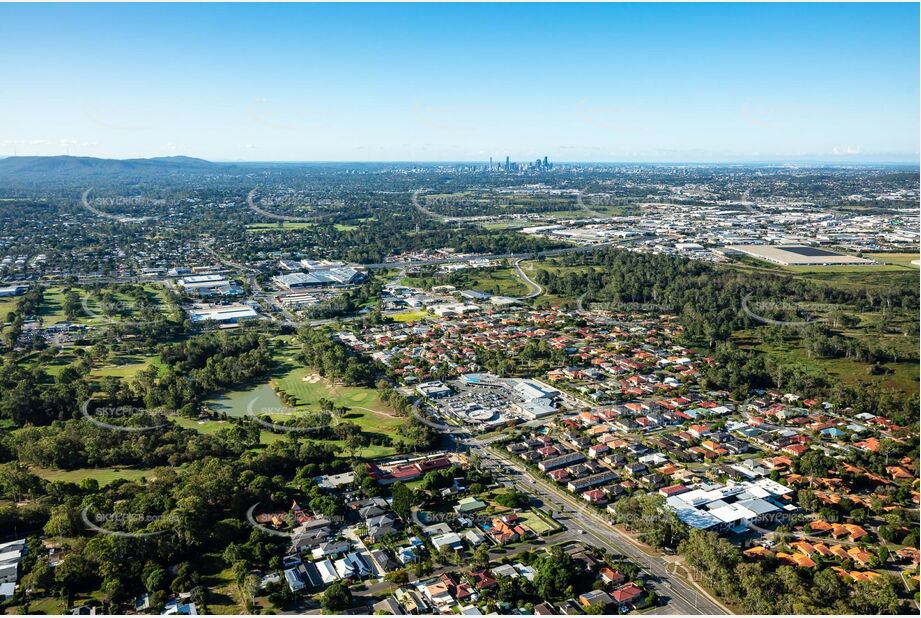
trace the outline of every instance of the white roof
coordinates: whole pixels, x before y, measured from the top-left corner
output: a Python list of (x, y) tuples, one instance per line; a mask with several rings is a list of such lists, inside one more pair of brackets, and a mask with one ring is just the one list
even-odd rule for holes
[(792, 493), (792, 489), (770, 479), (770, 478), (765, 477), (759, 479), (753, 483), (756, 486), (760, 487), (776, 496), (783, 496)]
[(751, 519), (756, 517), (757, 513), (747, 508), (740, 503), (736, 503), (723, 506), (717, 509), (710, 511), (710, 514), (725, 523), (734, 523), (744, 519)]
[(520, 576), (517, 570), (511, 565), (505, 564), (492, 568), (492, 573), (496, 576), (501, 576), (506, 577), (517, 578)]
[[(746, 489), (745, 493), (752, 498), (756, 498), (761, 499), (769, 497), (773, 494), (760, 485), (752, 485)], [(740, 497), (741, 500), (741, 494)]]
[(220, 274), (206, 274), (202, 275), (195, 275), (182, 278), (179, 282), (181, 285), (211, 282), (215, 282), (223, 280), (224, 276)]
[(518, 380), (513, 388), (525, 399), (538, 399), (556, 396), (558, 392), (552, 389), (547, 388), (540, 384), (532, 380)]
[(436, 548), (440, 548), (443, 546), (461, 545), (461, 538), (457, 533), (451, 532), (451, 533), (439, 535), (431, 538), (431, 542)]
[(767, 501), (759, 498), (738, 502), (739, 505), (759, 515), (770, 513), (780, 510), (779, 508)]
[(229, 306), (221, 306), (205, 309), (193, 309), (190, 313), (192, 322), (207, 321), (218, 321), (231, 320), (256, 317), (257, 313), (252, 307), (241, 305), (233, 305)]
[(316, 562), (314, 564), (318, 571), (324, 584), (329, 584), (338, 580), (339, 578), (335, 567), (331, 561), (329, 559)]
[(11, 549), (23, 547), (26, 545), (26, 539), (20, 539), (18, 540), (0, 543), (0, 553), (12, 550)]

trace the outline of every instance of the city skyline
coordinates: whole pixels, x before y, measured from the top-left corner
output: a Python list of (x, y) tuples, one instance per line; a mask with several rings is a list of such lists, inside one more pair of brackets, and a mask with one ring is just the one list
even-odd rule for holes
[(712, 163), (810, 161), (833, 162), (918, 162), (918, 5), (729, 5), (722, 7), (667, 5), (491, 5), (459, 6), (283, 5), (6, 6), (0, 7), (0, 36), (6, 56), (18, 58), (0, 70), (13, 95), (1, 103), (0, 155), (62, 155), (122, 158), (185, 155), (220, 161), (361, 161), (478, 162), (507, 156), (523, 162), (546, 156), (557, 162)]

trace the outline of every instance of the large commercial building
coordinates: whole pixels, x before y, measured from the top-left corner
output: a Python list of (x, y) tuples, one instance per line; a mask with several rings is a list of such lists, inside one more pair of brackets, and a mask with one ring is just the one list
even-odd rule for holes
[(748, 481), (723, 485), (702, 485), (689, 491), (672, 495), (666, 499), (666, 503), (684, 523), (691, 527), (707, 530), (712, 529), (739, 531), (745, 530), (750, 523), (755, 523), (774, 514), (785, 514), (797, 509), (788, 501), (793, 490), (767, 478), (761, 478), (756, 481)]
[(234, 324), (243, 319), (253, 318), (257, 317), (257, 312), (251, 306), (236, 304), (234, 305), (222, 305), (210, 307), (198, 307), (194, 308), (189, 311), (190, 319), (193, 323), (214, 322), (226, 324)]
[(213, 288), (228, 284), (230, 283), (223, 275), (217, 274), (205, 274), (203, 275), (195, 275), (182, 278), (177, 281), (178, 285), (187, 290), (195, 290), (205, 288)]
[(872, 260), (839, 253), (827, 249), (803, 245), (733, 245), (722, 248), (722, 253), (729, 255), (733, 253), (739, 253), (782, 265), (795, 266), (863, 265), (877, 264)]
[(230, 297), (242, 296), (244, 292), (242, 288), (222, 275), (218, 274), (206, 274), (189, 276), (177, 280), (177, 284), (187, 292), (196, 294), (203, 298), (215, 296)]
[(273, 281), (282, 288), (289, 290), (303, 288), (342, 285), (348, 285), (358, 283), (365, 278), (364, 274), (350, 267), (343, 267), (320, 270), (315, 270), (308, 273), (298, 272), (280, 275), (273, 277)]

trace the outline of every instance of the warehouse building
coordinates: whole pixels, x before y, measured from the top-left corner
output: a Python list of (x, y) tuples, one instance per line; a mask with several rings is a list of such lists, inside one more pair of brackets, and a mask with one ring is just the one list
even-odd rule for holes
[(222, 305), (207, 307), (194, 307), (189, 312), (190, 320), (194, 323), (214, 322), (224, 324), (235, 324), (244, 319), (248, 319), (257, 317), (257, 312), (252, 307), (245, 305), (236, 304), (232, 305)]
[(359, 283), (365, 279), (365, 274), (349, 267), (322, 269), (307, 273), (297, 272), (280, 275), (273, 277), (273, 282), (281, 288), (289, 290), (302, 288), (343, 285), (350, 285)]
[(789, 266), (820, 266), (843, 265), (870, 265), (878, 263), (868, 259), (838, 253), (827, 249), (802, 245), (735, 245), (724, 247), (720, 252), (726, 255), (742, 254), (778, 264)]

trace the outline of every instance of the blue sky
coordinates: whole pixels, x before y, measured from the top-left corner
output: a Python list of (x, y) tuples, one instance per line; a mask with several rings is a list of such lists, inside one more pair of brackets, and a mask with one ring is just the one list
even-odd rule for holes
[(490, 156), (524, 161), (545, 155), (556, 161), (918, 160), (919, 146), (919, 6), (915, 4), (677, 4), (275, 5), (271, 4), (137, 5), (16, 5), (0, 4), (0, 155), (47, 154), (129, 157), (181, 154), (221, 160), (485, 160)]

